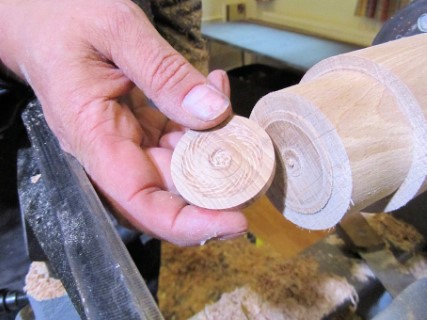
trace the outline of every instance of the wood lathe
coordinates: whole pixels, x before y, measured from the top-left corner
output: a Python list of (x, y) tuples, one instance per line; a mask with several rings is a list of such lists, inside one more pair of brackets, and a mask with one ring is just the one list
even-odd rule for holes
[[(275, 147), (276, 171), (267, 195), (276, 208), (287, 218), (299, 226), (309, 229), (328, 229), (337, 225), (337, 232), (305, 250), (292, 262), (313, 258), (318, 268), (304, 280), (298, 278), (310, 264), (307, 260), (299, 265), (293, 265), (289, 274), (283, 265), (278, 273), (265, 276), (270, 270), (262, 270), (260, 278), (267, 281), (268, 285), (243, 287), (223, 294), (219, 301), (207, 306), (192, 319), (215, 319), (226, 313), (246, 319), (262, 315), (274, 319), (302, 319), (335, 318), (331, 313), (340, 314), (341, 302), (335, 301), (330, 310), (322, 314), (319, 308), (313, 308), (310, 316), (311, 306), (325, 296), (332, 297), (339, 289), (331, 284), (336, 275), (344, 277), (352, 290), (346, 300), (362, 319), (370, 319), (394, 300), (391, 306), (374, 319), (425, 319), (426, 268), (410, 260), (415, 256), (421, 255), (424, 264), (426, 225), (424, 221), (426, 194), (416, 197), (425, 190), (426, 168), (426, 156), (427, 68), (427, 33), (416, 25), (427, 10), (427, 1), (415, 1), (410, 7), (384, 26), (373, 47), (328, 59), (310, 69), (300, 84), (271, 93), (261, 99), (253, 110), (250, 119), (268, 133)], [(309, 293), (304, 291), (323, 272), (329, 272), (334, 276), (324, 281), (330, 285), (330, 293), (325, 286), (318, 287), (318, 297), (307, 304)], [(199, 148), (185, 155), (190, 158), (197, 152), (197, 157), (209, 159), (211, 148)], [(186, 176), (174, 173), (178, 189), (187, 183)], [(359, 210), (396, 211), (392, 214), (361, 214)], [(271, 301), (263, 295), (270, 288), (279, 299)], [(182, 170), (181, 158), (175, 157), (172, 170)], [(353, 262), (365, 268), (360, 278)], [(412, 247), (409, 251), (401, 244), (405, 238)], [(296, 306), (301, 307), (301, 314), (289, 311)], [(261, 194), (267, 187), (267, 183), (257, 188)], [(226, 140), (228, 130), (226, 126), (221, 128)], [(198, 140), (213, 131), (199, 133)], [(227, 171), (219, 180), (231, 177)], [(243, 129), (242, 142), (248, 133)], [(346, 295), (340, 290), (339, 298)], [(198, 197), (195, 193), (188, 201)], [(315, 288), (309, 288), (310, 292), (317, 292)]]

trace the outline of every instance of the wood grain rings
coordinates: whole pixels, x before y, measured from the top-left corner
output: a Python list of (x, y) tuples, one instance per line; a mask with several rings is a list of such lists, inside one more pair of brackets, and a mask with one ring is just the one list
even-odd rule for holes
[(275, 162), (274, 148), (270, 138), (264, 130), (251, 120), (238, 116), (233, 116), (227, 123), (219, 127), (206, 131), (188, 131), (179, 142), (174, 151), (172, 159), (171, 172), (174, 183), (179, 193), (190, 203), (204, 208), (221, 210), (226, 209), (239, 208), (247, 205), (266, 192), (270, 185), (274, 176)]

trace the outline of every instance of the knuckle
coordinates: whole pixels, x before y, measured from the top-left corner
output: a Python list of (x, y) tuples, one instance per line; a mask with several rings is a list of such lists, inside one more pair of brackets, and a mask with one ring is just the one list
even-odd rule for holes
[(190, 74), (190, 67), (188, 63), (179, 53), (175, 52), (171, 52), (155, 59), (158, 60), (152, 65), (152, 69), (149, 76), (151, 80), (151, 89), (154, 95), (158, 95), (166, 91), (171, 91), (183, 80)]
[(107, 9), (106, 17), (107, 31), (112, 35), (116, 35), (120, 37), (127, 34), (130, 30), (139, 17), (139, 12), (138, 7), (135, 6), (133, 2), (129, 1), (114, 1), (110, 3)]

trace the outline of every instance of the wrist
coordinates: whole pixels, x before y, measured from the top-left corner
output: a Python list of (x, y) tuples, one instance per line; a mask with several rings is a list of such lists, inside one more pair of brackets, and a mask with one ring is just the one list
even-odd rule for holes
[(23, 83), (23, 79), (18, 76), (3, 63), (0, 60), (0, 80), (7, 81), (5, 82), (19, 83)]
[(16, 80), (22, 81), (24, 78), (19, 68), (19, 58), (21, 51), (18, 46), (19, 40), (23, 31), (23, 26), (21, 25), (21, 21), (24, 14), (23, 10), (19, 10), (22, 1), (0, 0), (0, 72), (7, 77)]

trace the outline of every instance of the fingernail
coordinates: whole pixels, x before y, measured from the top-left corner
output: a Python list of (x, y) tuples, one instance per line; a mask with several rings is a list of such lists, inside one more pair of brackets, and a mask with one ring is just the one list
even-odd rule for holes
[(242, 232), (226, 235), (220, 237), (219, 240), (230, 240), (238, 238), (247, 234), (247, 232), (245, 231), (243, 232)]
[(185, 110), (201, 120), (206, 121), (213, 120), (225, 112), (230, 104), (229, 98), (222, 93), (211, 85), (207, 84), (203, 85), (199, 85), (193, 88), (186, 96), (183, 101), (183, 105), (182, 105)]

